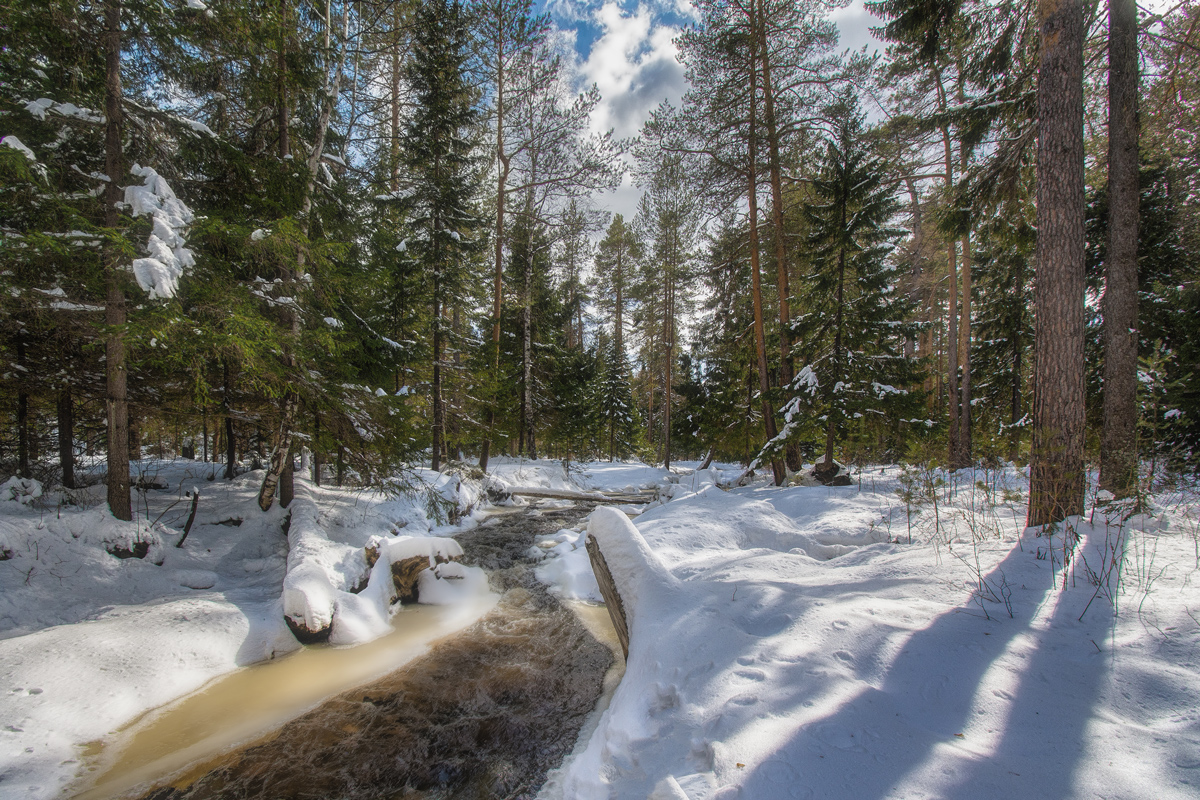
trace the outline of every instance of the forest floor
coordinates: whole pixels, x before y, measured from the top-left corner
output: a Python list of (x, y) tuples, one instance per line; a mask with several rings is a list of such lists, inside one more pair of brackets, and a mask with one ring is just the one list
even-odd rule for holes
[[(738, 474), (733, 468), (681, 475), (640, 464), (529, 462), (503, 460), (493, 469), (492, 488), (657, 489), (663, 501), (622, 514), (608, 507), (542, 541), (539, 577), (563, 598), (599, 599), (582, 544), (585, 527), (599, 540), (624, 600), (632, 631), (627, 672), (608, 706), (542, 788), (543, 798), (1008, 798), (1015, 797), (1200, 798), (1200, 491), (1194, 486), (1160, 491), (1138, 515), (1109, 504), (1072, 523), (1080, 543), (1064, 554), (1065, 535), (1023, 530), (1026, 477), (1019, 469), (946, 473), (889, 467), (864, 470), (851, 487), (771, 487), (760, 482), (726, 491), (718, 487)], [(180, 461), (139, 465), (161, 488), (137, 492), (139, 522), (116, 523), (99, 503), (101, 489), (36, 497), (10, 482), (0, 494), (0, 649), (0, 797), (52, 798), (78, 787), (87, 744), (228, 672), (300, 648), (283, 620), (281, 591), (287, 566), (286, 511), (258, 512), (253, 499), (261, 473), (208, 482), (209, 464)], [(485, 518), (483, 486), (464, 477), (451, 482), (422, 471), (417, 494), (401, 497), (319, 488), (298, 480), (298, 494), (316, 504), (320, 526), (349, 581), (371, 536), (450, 535), (476, 527)], [(188, 491), (201, 491), (196, 521), (183, 548), (176, 548), (189, 508)], [(115, 558), (109, 551), (132, 548), (139, 540), (150, 545), (145, 558)]]

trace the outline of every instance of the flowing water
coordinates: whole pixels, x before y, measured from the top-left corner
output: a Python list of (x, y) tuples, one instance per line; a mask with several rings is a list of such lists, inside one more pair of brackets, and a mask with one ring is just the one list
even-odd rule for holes
[[(531, 798), (571, 748), (605, 688), (611, 693), (620, 674), (611, 668), (616, 637), (602, 607), (564, 607), (537, 582), (525, 554), (535, 540), (581, 518), (585, 510), (571, 509), (533, 517), (508, 513), (460, 535), (468, 563), (488, 568), (499, 601), (475, 623), (426, 647), (432, 638), (481, 609), (406, 607), (395, 620), (399, 631), (370, 644), (350, 649), (310, 648), (286, 658), (237, 672), (141, 723), (121, 737), (125, 748), (82, 798), (133, 796), (160, 800), (184, 798)], [(228, 752), (220, 752), (256, 736), (261, 738)]]

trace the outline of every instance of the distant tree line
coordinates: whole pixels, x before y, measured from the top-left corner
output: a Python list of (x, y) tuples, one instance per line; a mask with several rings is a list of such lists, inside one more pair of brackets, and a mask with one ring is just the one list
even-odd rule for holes
[[(1033, 460), (1031, 523), (1081, 511), (1084, 464), (1099, 464), (1102, 486), (1121, 496), (1136, 491), (1143, 460), (1191, 471), (1200, 463), (1200, 218), (1196, 137), (1200, 120), (1200, 7), (1190, 1), (1152, 19), (1124, 0), (1093, 17), (1081, 3), (1037, 4), (994, 0), (876, 1), (886, 55), (839, 53), (829, 7), (778, 0), (703, 0), (677, 42), (690, 87), (679, 104), (659, 106), (634, 142), (591, 131), (597, 88), (576, 85), (550, 19), (527, 0), (221, 0), (12, 1), (0, 34), (0, 353), (0, 467), (73, 488), (102, 463), (113, 514), (130, 518), (131, 460), (189, 454), (228, 478), (245, 462), (264, 470), (259, 504), (288, 503), (298, 454), (317, 480), (380, 482), (405, 463), (486, 465), (495, 454), (564, 458), (729, 459), (770, 469), (778, 484), (807, 462), (831, 476), (840, 464), (929, 459), (956, 469), (986, 460)], [(618, 185), (629, 164), (643, 198), (632, 220), (597, 209), (597, 195)]]

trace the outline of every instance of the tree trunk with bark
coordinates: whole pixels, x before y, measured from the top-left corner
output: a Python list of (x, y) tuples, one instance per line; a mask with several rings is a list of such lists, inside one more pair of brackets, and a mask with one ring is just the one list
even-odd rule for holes
[[(127, 321), (123, 277), (118, 252), (108, 252), (105, 258), (106, 299), (105, 304), (105, 323), (109, 330), (105, 342), (107, 442), (107, 500), (111, 513), (118, 519), (132, 521), (129, 463), (129, 428), (127, 390), (127, 369), (124, 327)], [(105, 226), (116, 230), (120, 221), (118, 205), (123, 200), (119, 184), (124, 173), (123, 150), (123, 88), (121, 74), (121, 0), (107, 0), (105, 7), (106, 82), (105, 87), (105, 170), (110, 179), (105, 185)]]
[(1083, 57), (1084, 19), (1082, 0), (1040, 0), (1038, 10), (1042, 50), (1037, 93), (1038, 125), (1036, 278), (1035, 283), (1035, 342), (1033, 436), (1028, 526), (1041, 526), (1059, 522), (1068, 516), (1084, 513), (1085, 354), (1084, 349), (1085, 234), (1084, 227)]
[(488, 408), (485, 439), (482, 444), (479, 465), (482, 470), (487, 470), (496, 416), (496, 406), (499, 402), (498, 378), (500, 367), (502, 300), (503, 296), (503, 250), (507, 184), (511, 159), (506, 153), (504, 131), (505, 109), (504, 40), (502, 22), (497, 27), (497, 109), (496, 154), (498, 163), (496, 219), (494, 233), (493, 276), (492, 370), (497, 389)]
[[(790, 314), (790, 290), (783, 215), (782, 172), (780, 149), (780, 134), (776, 118), (774, 88), (771, 75), (771, 59), (768, 45), (765, 2), (759, 0), (756, 25), (762, 71), (764, 103), (764, 122), (768, 151), (768, 164), (772, 203), (773, 242), (779, 310), (780, 359), (780, 385), (786, 389), (791, 386), (794, 376)], [(788, 469), (798, 471), (802, 467), (800, 449), (796, 442), (788, 442), (785, 447), (785, 462)]]
[[(766, 353), (759, 245), (757, 191), (757, 149), (758, 145), (756, 120), (757, 110), (757, 58), (752, 56), (750, 73), (751, 77), (747, 164), (749, 241), (754, 319), (754, 331), (761, 404), (766, 438), (768, 442), (774, 439), (778, 433), (770, 400), (770, 388)], [(776, 458), (771, 463), (775, 485), (783, 485), (787, 477), (782, 459)]]
[(17, 425), (18, 475), (22, 478), (31, 478), (30, 463), (30, 438), (28, 405), (29, 407), (29, 395), (26, 389), (29, 373), (27, 365), (24, 330), (18, 330), (16, 337), (16, 346), (17, 364), (20, 368), (20, 374), (21, 378), (18, 383), (16, 424)]
[(74, 472), (74, 430), (73, 397), (72, 390), (69, 384), (64, 384), (57, 395), (57, 419), (59, 456), (63, 488), (72, 489), (76, 488)]
[(959, 381), (959, 389), (960, 397), (958, 422), (959, 426), (957, 455), (952, 464), (952, 468), (959, 469), (970, 467), (972, 462), (971, 427), (971, 362), (970, 357), (971, 335), (972, 281), (971, 270), (970, 237), (968, 233), (962, 237), (962, 280), (958, 350), (960, 370)]
[(1138, 417), (1137, 400), (1138, 298), (1139, 178), (1138, 61), (1136, 4), (1131, 0), (1109, 0), (1108, 233), (1105, 266), (1105, 289), (1102, 301), (1104, 358), (1103, 390), (1103, 420), (1099, 485), (1119, 497), (1129, 496), (1136, 489), (1138, 470), (1136, 427)]

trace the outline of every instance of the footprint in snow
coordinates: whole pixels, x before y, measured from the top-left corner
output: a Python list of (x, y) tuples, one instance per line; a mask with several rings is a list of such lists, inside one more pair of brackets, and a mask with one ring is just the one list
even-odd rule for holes
[(767, 676), (765, 672), (759, 669), (743, 669), (735, 671), (734, 675), (740, 678), (747, 680), (759, 682), (766, 680)]
[(737, 617), (734, 622), (741, 630), (750, 635), (758, 637), (768, 637), (779, 633), (788, 628), (793, 623), (793, 618), (790, 614), (782, 613), (765, 615), (745, 615)]

